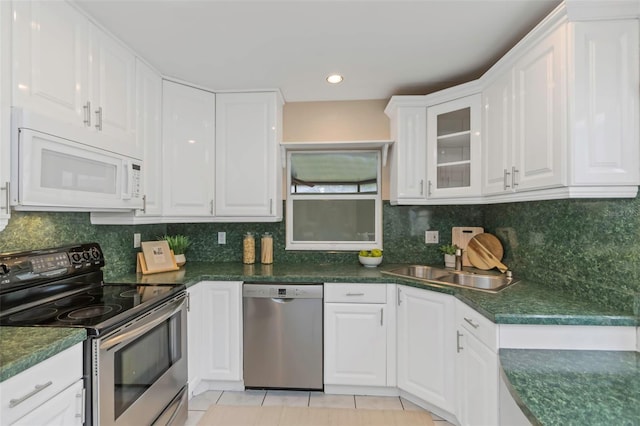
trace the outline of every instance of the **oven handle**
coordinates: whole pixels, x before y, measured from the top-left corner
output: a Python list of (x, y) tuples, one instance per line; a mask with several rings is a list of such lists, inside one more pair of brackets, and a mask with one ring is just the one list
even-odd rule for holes
[(146, 333), (153, 328), (184, 308), (185, 304), (185, 295), (175, 300), (174, 300), (159, 308), (150, 315), (139, 320), (134, 321), (132, 329), (123, 333), (116, 331), (112, 338), (106, 338), (100, 345), (100, 350), (109, 350), (118, 345), (132, 340)]

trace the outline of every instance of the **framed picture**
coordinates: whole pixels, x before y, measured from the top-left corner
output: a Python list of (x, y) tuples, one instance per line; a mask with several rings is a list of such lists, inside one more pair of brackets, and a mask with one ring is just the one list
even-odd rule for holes
[(141, 243), (142, 253), (138, 253), (138, 262), (142, 273), (147, 274), (170, 271), (174, 271), (180, 269), (177, 265), (173, 254), (167, 242), (168, 241), (150, 241)]

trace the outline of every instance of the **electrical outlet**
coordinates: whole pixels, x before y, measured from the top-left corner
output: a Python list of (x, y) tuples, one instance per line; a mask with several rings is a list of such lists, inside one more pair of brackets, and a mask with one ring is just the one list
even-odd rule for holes
[(226, 232), (218, 232), (218, 244), (226, 244)]
[(133, 247), (135, 248), (139, 248), (141, 245), (141, 234), (139, 233), (134, 233), (134, 240)]
[(437, 244), (439, 241), (439, 232), (437, 231), (425, 231), (425, 244)]

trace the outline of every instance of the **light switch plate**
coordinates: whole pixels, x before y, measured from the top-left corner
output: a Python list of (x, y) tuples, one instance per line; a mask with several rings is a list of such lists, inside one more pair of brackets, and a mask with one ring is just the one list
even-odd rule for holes
[(139, 233), (134, 233), (134, 240), (133, 247), (135, 248), (139, 248), (141, 245), (141, 234)]
[(226, 244), (226, 232), (218, 232), (218, 244)]
[(439, 241), (439, 232), (437, 231), (425, 231), (425, 244), (437, 244)]

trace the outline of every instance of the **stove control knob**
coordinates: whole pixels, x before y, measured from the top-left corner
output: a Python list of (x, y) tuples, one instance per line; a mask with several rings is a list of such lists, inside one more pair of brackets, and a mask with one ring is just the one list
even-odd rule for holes
[(4, 275), (9, 273), (10, 272), (10, 268), (5, 264), (0, 264), (0, 275)]
[(89, 252), (84, 252), (83, 251), (82, 256), (84, 260), (88, 260), (90, 259), (90, 255)]
[(100, 258), (100, 252), (96, 247), (92, 247), (90, 250), (90, 254), (92, 259), (96, 260)]
[(80, 253), (76, 253), (78, 252), (74, 253), (71, 256), (73, 263), (79, 263), (81, 261), (81, 257)]

